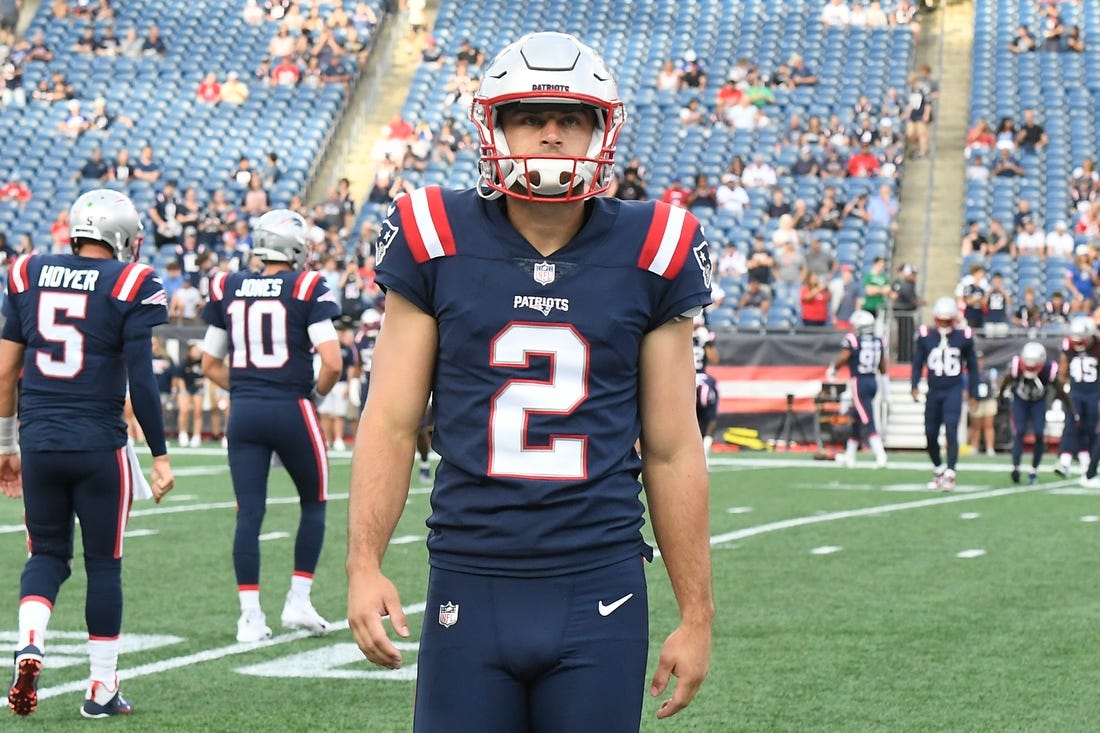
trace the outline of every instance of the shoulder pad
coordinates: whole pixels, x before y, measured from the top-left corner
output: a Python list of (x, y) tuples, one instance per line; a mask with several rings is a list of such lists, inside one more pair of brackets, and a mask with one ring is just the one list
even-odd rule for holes
[(667, 279), (675, 279), (681, 269), (689, 251), (696, 232), (699, 228), (699, 222), (688, 210), (656, 200), (652, 209), (652, 219), (637, 264), (639, 268), (648, 270)]
[(28, 266), (30, 258), (34, 256), (34, 253), (19, 256), (11, 266), (9, 276), (9, 291), (12, 293), (21, 293), (26, 291), (29, 285), (28, 276)]
[(925, 324), (920, 325), (918, 330), (920, 337), (925, 337), (929, 335), (929, 327)]
[(219, 271), (209, 278), (209, 292), (211, 301), (220, 301), (224, 299), (225, 291), (225, 286), (229, 275), (228, 273)]
[(398, 211), (409, 249), (415, 261), (420, 264), (432, 259), (455, 254), (455, 241), (447, 216), (443, 200), (443, 193), (440, 186), (433, 185), (414, 190), (411, 194), (399, 196), (394, 203)]
[(136, 296), (144, 280), (153, 273), (153, 267), (140, 263), (134, 262), (125, 266), (119, 274), (111, 294), (115, 298), (121, 301), (132, 301)]
[(309, 301), (317, 286), (323, 281), (323, 276), (316, 271), (312, 271), (301, 272), (295, 280), (293, 288), (293, 297), (298, 300)]

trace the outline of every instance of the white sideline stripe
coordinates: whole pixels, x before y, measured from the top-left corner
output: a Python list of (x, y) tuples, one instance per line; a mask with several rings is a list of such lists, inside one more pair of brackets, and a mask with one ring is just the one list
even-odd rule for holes
[[(311, 637), (311, 633), (304, 631), (295, 631), (279, 635), (264, 641), (249, 643), (239, 643), (151, 663), (128, 669), (120, 670), (119, 676), (122, 681), (126, 681), (201, 663), (220, 659)], [(83, 679), (72, 682), (38, 690), (38, 699), (46, 699), (73, 692), (85, 692), (88, 684), (87, 680)], [(403, 607), (403, 611), (408, 615), (420, 614), (425, 610), (426, 603), (418, 603)], [(331, 633), (349, 629), (347, 618), (331, 624)]]

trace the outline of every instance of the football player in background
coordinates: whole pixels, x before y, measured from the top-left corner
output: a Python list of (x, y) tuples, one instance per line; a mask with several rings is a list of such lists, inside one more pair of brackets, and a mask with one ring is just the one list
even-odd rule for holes
[[(124, 530), (135, 487), (149, 491), (128, 441), (122, 406), (128, 383), (133, 408), (153, 457), (150, 492), (158, 502), (174, 485), (165, 439), (159, 391), (153, 371), (152, 327), (167, 322), (166, 295), (152, 268), (135, 262), (141, 243), (142, 221), (131, 200), (119, 192), (100, 189), (82, 194), (72, 205), (69, 220), (72, 254), (23, 255), (11, 266), (0, 350), (0, 490), (12, 497), (23, 495), (29, 554), (21, 579), (14, 678), (7, 704), (17, 715), (30, 715), (37, 707), (37, 684), (46, 648), (47, 628), (60, 587), (71, 574), (75, 519), (80, 521), (87, 586), (85, 605), (91, 681), (80, 711), (85, 718), (100, 718), (132, 712), (131, 704), (120, 694), (117, 664), (123, 605), (121, 566)], [(16, 392), (21, 370), (24, 375), (19, 389), (19, 449), (16, 445)]]
[(346, 452), (347, 448), (344, 439), (346, 418), (348, 410), (349, 374), (354, 374), (359, 356), (353, 342), (354, 334), (350, 329), (340, 328), (338, 334), (341, 363), (341, 370), (337, 382), (329, 392), (320, 402), (317, 408), (323, 433), (330, 450)]
[(1082, 473), (1086, 472), (1096, 436), (1100, 403), (1100, 342), (1096, 337), (1096, 324), (1088, 315), (1074, 317), (1070, 324), (1069, 335), (1063, 340), (1059, 366), (1061, 379), (1069, 382), (1069, 397), (1073, 407), (1074, 420), (1070, 420), (1068, 415), (1063, 429), (1059, 450), (1059, 461), (1055, 471), (1063, 477), (1070, 476), (1073, 454), (1077, 454)]
[(304, 629), (318, 635), (328, 632), (329, 623), (316, 612), (310, 599), (313, 578), (323, 544), (328, 483), (327, 450), (314, 405), (313, 350), (321, 357), (315, 392), (322, 396), (330, 392), (342, 369), (340, 346), (332, 320), (340, 315), (339, 305), (319, 273), (304, 269), (308, 259), (307, 225), (299, 214), (281, 208), (262, 215), (253, 231), (253, 255), (264, 263), (261, 272), (217, 273), (210, 283), (210, 300), (202, 314), (209, 325), (204, 342), (203, 371), (214, 383), (230, 391), (232, 407), (227, 424), (228, 459), (238, 508), (232, 552), (241, 611), (237, 627), (237, 641), (252, 642), (271, 637), (259, 596), (260, 562), (259, 536), (266, 505), (268, 479), (273, 453), (277, 456), (295, 484), (300, 500), (300, 517), (295, 544), (291, 582), (280, 619), (284, 627)]
[(834, 378), (837, 370), (846, 365), (849, 369), (851, 381), (849, 386), (852, 402), (849, 414), (851, 422), (851, 432), (846, 444), (844, 462), (850, 468), (855, 467), (857, 454), (862, 438), (866, 433), (868, 444), (874, 453), (876, 468), (886, 467), (887, 458), (882, 439), (876, 430), (873, 402), (877, 394), (879, 376), (886, 374), (887, 362), (882, 339), (874, 333), (875, 317), (869, 311), (857, 310), (851, 316), (852, 331), (844, 336), (840, 356), (827, 368), (826, 379), (830, 381)]
[[(955, 489), (959, 439), (958, 433), (962, 409), (964, 381), (968, 387), (972, 408), (978, 399), (979, 372), (973, 335), (969, 326), (957, 327), (958, 307), (953, 297), (942, 297), (933, 304), (933, 328), (922, 324), (918, 330), (911, 369), (911, 393), (914, 401), (919, 401), (919, 383), (923, 374), (927, 372), (927, 389), (924, 414), (927, 449), (934, 468), (933, 479), (928, 484), (928, 488), (949, 491)], [(939, 432), (942, 427), (945, 431), (947, 453), (945, 466), (942, 458), (939, 442)]]
[(358, 356), (358, 377), (359, 403), (360, 413), (365, 404), (369, 386), (372, 360), (374, 349), (382, 320), (381, 312), (373, 308), (367, 308), (360, 317), (360, 328), (356, 333), (353, 340)]
[(1045, 449), (1044, 430), (1045, 432), (1048, 393), (1052, 391), (1065, 407), (1068, 426), (1074, 418), (1074, 408), (1061, 382), (1058, 362), (1048, 359), (1045, 347), (1037, 342), (1028, 342), (1023, 346), (1019, 355), (1013, 356), (998, 394), (999, 400), (1010, 390), (1012, 395), (1012, 481), (1018, 483), (1021, 477), (1020, 470), (1024, 438), (1030, 430), (1034, 440), (1029, 483), (1034, 484), (1038, 482), (1038, 467)]
[(717, 425), (718, 410), (720, 397), (716, 380), (706, 372), (706, 367), (717, 363), (718, 359), (715, 334), (700, 323), (701, 318), (697, 318), (693, 338), (693, 350), (696, 373), (696, 415), (703, 442), (704, 453), (708, 461)]
[[(471, 111), (481, 139), (478, 186), (459, 192), (426, 187), (396, 199), (376, 241), (378, 283), (387, 290), (386, 316), (373, 356), (371, 384), (354, 449), (349, 513), (349, 623), (361, 651), (376, 664), (396, 669), (403, 658), (386, 633), (384, 616), (399, 637), (410, 635), (396, 586), (382, 573), (383, 556), (406, 502), (414, 446), (430, 392), (434, 417), (433, 447), (440, 456), (431, 499), (428, 546), (431, 567), (418, 662), (413, 730), (550, 731), (635, 733), (640, 727), (649, 634), (644, 562), (653, 555), (641, 534), (643, 485), (654, 533), (680, 610), (680, 624), (664, 643), (649, 690), (656, 697), (677, 677), (673, 694), (660, 705), (657, 716), (665, 719), (690, 704), (708, 671), (714, 606), (710, 576), (707, 469), (693, 407), (692, 320), (710, 300), (710, 247), (692, 213), (666, 204), (600, 197), (614, 177), (614, 148), (626, 114), (613, 75), (597, 53), (571, 35), (535, 32), (506, 47), (486, 68)], [(641, 457), (632, 446), (644, 435)]]

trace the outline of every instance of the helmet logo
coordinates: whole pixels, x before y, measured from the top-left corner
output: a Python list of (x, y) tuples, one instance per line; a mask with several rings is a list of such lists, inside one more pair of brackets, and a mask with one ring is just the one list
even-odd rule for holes
[(558, 91), (569, 92), (571, 88), (567, 85), (559, 84), (532, 84), (532, 91)]

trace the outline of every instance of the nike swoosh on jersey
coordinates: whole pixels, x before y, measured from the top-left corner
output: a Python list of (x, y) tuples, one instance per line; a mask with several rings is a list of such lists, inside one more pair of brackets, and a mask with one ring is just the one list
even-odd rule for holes
[(611, 614), (632, 598), (634, 594), (630, 593), (616, 600), (609, 604), (605, 604), (601, 599), (598, 604), (598, 611), (600, 615), (605, 617)]

